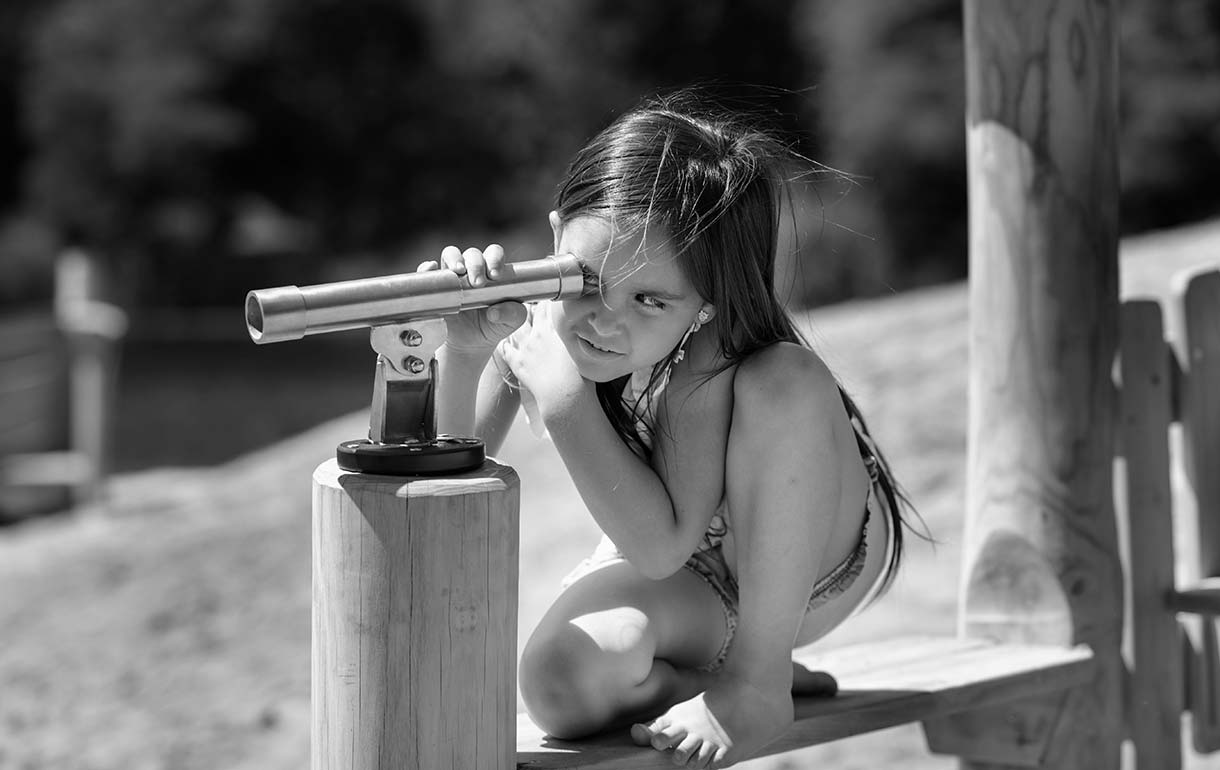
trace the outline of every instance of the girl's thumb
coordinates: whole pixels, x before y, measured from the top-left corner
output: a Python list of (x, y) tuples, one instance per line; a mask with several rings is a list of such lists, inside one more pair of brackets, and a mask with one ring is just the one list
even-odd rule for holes
[(515, 302), (502, 302), (488, 308), (486, 316), (489, 322), (502, 327), (507, 327), (508, 331), (514, 330), (523, 324), (527, 317), (527, 310), (523, 304)]

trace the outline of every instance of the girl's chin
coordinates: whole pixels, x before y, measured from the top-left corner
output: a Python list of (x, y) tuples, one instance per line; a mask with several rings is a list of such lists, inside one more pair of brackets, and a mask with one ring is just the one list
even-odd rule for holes
[(576, 361), (578, 371), (583, 378), (595, 382), (609, 382), (631, 373), (622, 369), (622, 367), (613, 367), (606, 364), (593, 364), (586, 362)]

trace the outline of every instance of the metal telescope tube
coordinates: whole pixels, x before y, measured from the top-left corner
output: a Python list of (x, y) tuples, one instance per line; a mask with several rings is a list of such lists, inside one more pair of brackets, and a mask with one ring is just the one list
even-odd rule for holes
[(445, 269), (361, 279), (302, 287), (288, 286), (251, 291), (247, 295), (245, 309), (248, 332), (255, 343), (261, 344), (300, 339), (305, 336), (440, 316), (508, 301), (524, 302), (545, 299), (570, 299), (580, 296), (583, 289), (583, 276), (579, 261), (570, 254), (502, 265), (500, 278), (472, 288), (465, 277)]

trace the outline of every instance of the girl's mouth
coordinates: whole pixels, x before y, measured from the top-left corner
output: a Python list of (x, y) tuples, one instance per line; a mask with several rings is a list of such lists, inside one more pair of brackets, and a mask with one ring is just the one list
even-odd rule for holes
[(582, 349), (596, 356), (603, 357), (616, 357), (624, 355), (616, 351), (598, 345), (577, 333), (576, 337), (580, 341)]

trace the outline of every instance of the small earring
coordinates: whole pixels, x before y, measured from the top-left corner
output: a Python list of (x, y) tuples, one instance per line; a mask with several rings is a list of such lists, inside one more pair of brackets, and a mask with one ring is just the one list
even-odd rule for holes
[(684, 335), (672, 357), (672, 362), (676, 364), (682, 361), (685, 355), (685, 347), (691, 336), (700, 329), (703, 324), (710, 320), (710, 313), (705, 309), (700, 309), (695, 320)]

